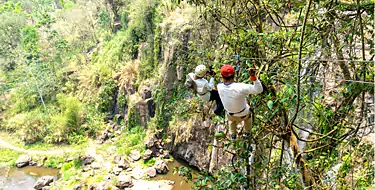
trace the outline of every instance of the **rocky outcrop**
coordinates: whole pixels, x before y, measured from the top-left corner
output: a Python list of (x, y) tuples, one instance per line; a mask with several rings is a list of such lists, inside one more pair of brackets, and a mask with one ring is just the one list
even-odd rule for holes
[(96, 159), (92, 156), (86, 156), (82, 158), (82, 159), (84, 165), (88, 165), (94, 162), (95, 160)]
[(120, 188), (121, 189), (129, 188), (133, 186), (133, 183), (131, 177), (127, 175), (122, 175), (120, 176), (119, 176), (116, 183), (116, 187)]
[(157, 172), (155, 168), (153, 167), (149, 167), (146, 172), (148, 176), (152, 178), (156, 176)]
[(158, 160), (155, 164), (154, 166), (156, 170), (157, 173), (160, 174), (164, 174), (168, 173), (169, 169), (165, 161), (163, 160)]
[(35, 185), (32, 187), (37, 190), (41, 190), (45, 187), (50, 185), (54, 180), (54, 177), (52, 176), (44, 176), (40, 178), (39, 178)]
[(132, 150), (129, 156), (133, 161), (137, 161), (140, 160), (141, 156), (140, 152), (137, 150)]
[[(169, 147), (173, 153), (175, 157), (179, 158), (187, 162), (191, 165), (196, 167), (201, 170), (207, 170), (211, 171), (217, 170), (229, 164), (231, 159), (232, 155), (223, 151), (221, 148), (216, 148), (223, 146), (222, 142), (220, 143), (213, 138), (212, 138), (217, 131), (219, 127), (222, 128), (222, 126), (217, 126), (208, 119), (203, 121), (201, 117), (194, 118), (190, 118), (190, 120), (182, 125), (178, 126), (174, 126), (173, 130), (170, 131), (173, 141), (166, 147)], [(189, 127), (188, 123), (192, 124)]]
[(22, 167), (29, 165), (29, 164), (31, 161), (31, 156), (29, 155), (24, 155), (20, 157), (16, 160), (16, 161), (15, 163), (17, 167), (21, 168)]

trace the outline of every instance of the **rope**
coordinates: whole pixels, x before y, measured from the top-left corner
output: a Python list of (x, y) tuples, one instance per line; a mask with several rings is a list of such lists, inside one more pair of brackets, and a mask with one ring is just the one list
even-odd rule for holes
[(374, 62), (374, 60), (347, 60), (349, 59), (345, 60), (328, 59), (309, 59), (305, 58), (303, 59), (287, 58), (289, 57), (281, 58), (248, 58), (244, 57), (246, 58), (241, 58), (239, 59), (246, 60), (285, 60), (287, 59), (299, 61), (299, 60), (304, 61), (313, 61), (330, 62), (352, 62), (367, 63)]
[[(335, 78), (320, 77), (316, 75), (298, 75), (287, 72), (281, 72), (284, 73), (291, 75), (289, 76), (300, 77), (310, 77), (318, 79), (322, 79), (334, 81), (338, 81), (353, 82), (357, 83), (370, 84), (375, 85), (375, 82), (370, 82), (359, 80), (351, 80)], [(281, 75), (280, 74), (279, 72), (274, 72), (260, 71), (260, 73), (269, 73)]]

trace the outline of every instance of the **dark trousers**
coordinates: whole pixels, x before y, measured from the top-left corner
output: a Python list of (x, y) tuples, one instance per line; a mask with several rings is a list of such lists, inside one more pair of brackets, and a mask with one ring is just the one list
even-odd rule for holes
[(213, 89), (210, 93), (210, 101), (215, 101), (216, 103), (216, 108), (214, 112), (216, 115), (223, 116), (224, 114), (224, 108), (219, 95), (217, 90), (215, 90)]

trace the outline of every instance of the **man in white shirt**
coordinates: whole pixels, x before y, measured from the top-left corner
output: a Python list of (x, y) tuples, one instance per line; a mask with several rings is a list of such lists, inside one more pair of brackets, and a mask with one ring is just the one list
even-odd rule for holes
[(250, 81), (254, 81), (252, 86), (251, 84), (239, 83), (234, 82), (235, 71), (233, 67), (229, 65), (223, 65), (220, 71), (224, 82), (219, 83), (217, 87), (218, 89), (219, 95), (225, 109), (228, 114), (228, 118), (230, 127), (229, 131), (231, 135), (232, 140), (236, 139), (237, 129), (238, 123), (244, 121), (244, 128), (246, 133), (250, 133), (251, 129), (252, 122), (250, 116), (250, 107), (247, 103), (247, 99), (248, 95), (253, 94), (258, 94), (262, 92), (263, 88), (261, 83), (256, 77), (254, 69), (250, 69)]
[(207, 73), (211, 73), (211, 75), (214, 74), (212, 70), (208, 72), (205, 65), (198, 65), (195, 70), (195, 73), (190, 73), (187, 75), (185, 85), (192, 88), (196, 91), (198, 97), (204, 101), (205, 102), (214, 101), (215, 99), (216, 104), (216, 108), (214, 112), (216, 115), (223, 116), (223, 111), (224, 109), (219, 96), (218, 92), (214, 87), (214, 78), (212, 77), (210, 78), (210, 82), (209, 82), (204, 78), (203, 78)]

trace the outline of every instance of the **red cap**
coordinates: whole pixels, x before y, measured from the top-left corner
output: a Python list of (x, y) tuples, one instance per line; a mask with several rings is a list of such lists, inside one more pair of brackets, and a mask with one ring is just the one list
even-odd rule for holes
[(225, 65), (221, 67), (220, 71), (222, 75), (222, 76), (227, 77), (231, 76), (235, 74), (234, 68), (230, 65)]

